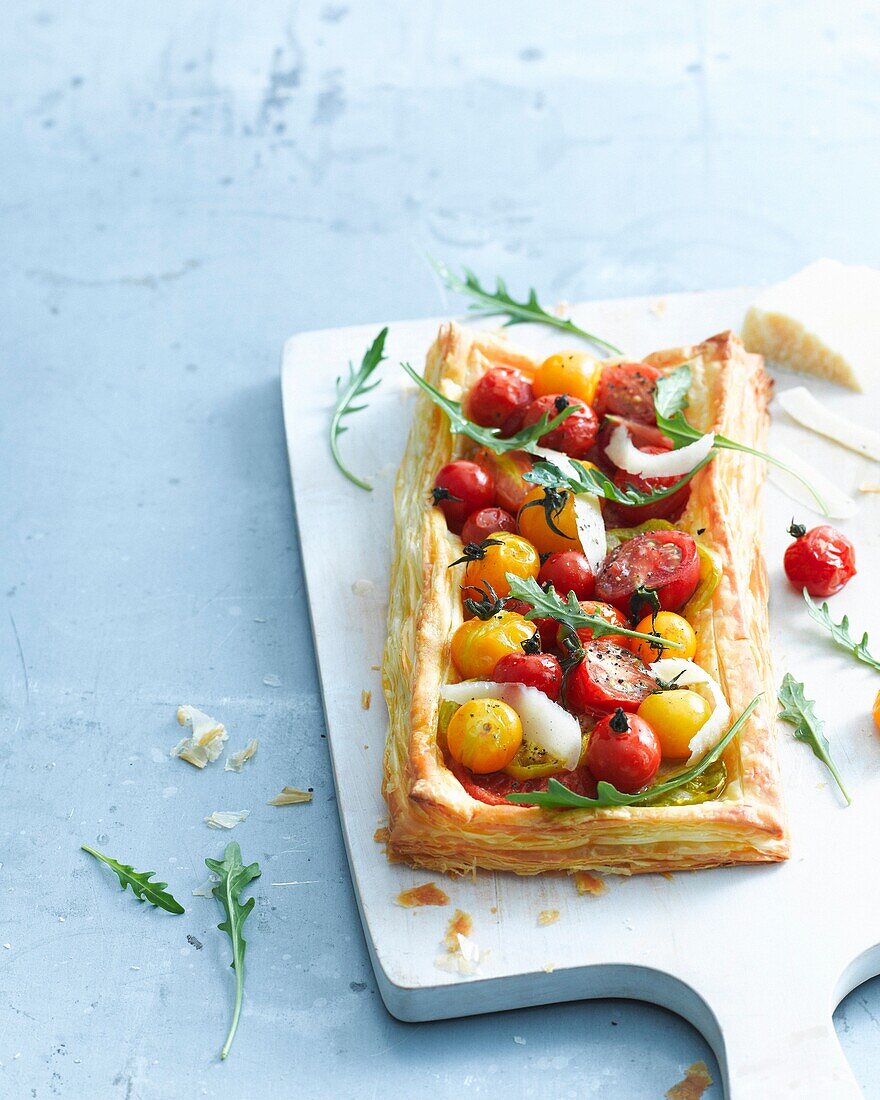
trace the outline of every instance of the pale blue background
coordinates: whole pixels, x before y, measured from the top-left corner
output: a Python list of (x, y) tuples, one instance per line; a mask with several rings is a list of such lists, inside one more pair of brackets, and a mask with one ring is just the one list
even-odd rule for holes
[[(389, 1018), (377, 995), (355, 909), (337, 820), (296, 543), (279, 401), (278, 358), (283, 339), (304, 329), (438, 313), (446, 308), (424, 252), (541, 288), (549, 300), (691, 289), (773, 279), (820, 255), (879, 263), (880, 19), (876, 5), (827, 3), (277, 3), (164, 2), (6, 3), (0, 10), (0, 592), (0, 1094), (7, 1097), (354, 1096), (608, 1096), (658, 1099), (696, 1057), (716, 1066), (701, 1037), (673, 1015), (630, 1003), (584, 1003), (416, 1027)], [(214, 902), (189, 896), (225, 839), (201, 823), (218, 808), (254, 810), (234, 835), (264, 870), (250, 932), (247, 1010), (229, 1063), (217, 1063), (232, 986)], [(179, 702), (194, 702), (227, 721), (233, 748), (258, 735), (259, 757), (239, 776), (167, 760)], [(842, 1041), (869, 1096), (880, 1096), (879, 985), (856, 990), (836, 1016)], [(167, 878), (190, 911), (178, 919), (140, 907), (77, 849), (86, 840)], [(314, 805), (277, 811), (264, 803), (283, 782), (315, 786)]]

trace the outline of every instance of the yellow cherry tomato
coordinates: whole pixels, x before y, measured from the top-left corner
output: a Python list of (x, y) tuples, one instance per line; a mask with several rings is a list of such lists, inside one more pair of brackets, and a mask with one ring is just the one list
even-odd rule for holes
[(582, 400), (589, 405), (593, 403), (602, 370), (601, 361), (582, 351), (569, 351), (555, 354), (546, 359), (538, 370), (533, 381), (534, 393), (536, 397), (554, 394), (562, 394)]
[(878, 692), (872, 710), (872, 715), (876, 726), (880, 729), (880, 692)]
[(522, 537), (505, 531), (491, 535), (491, 540), (497, 544), (485, 547), (481, 557), (470, 561), (466, 567), (464, 585), (477, 588), (489, 584), (499, 598), (509, 595), (510, 587), (505, 574), (510, 573), (523, 579), (536, 578), (540, 569), (540, 559), (537, 549)]
[(521, 535), (531, 543), (540, 554), (569, 550), (581, 550), (581, 545), (577, 531), (573, 494), (567, 490), (546, 489), (537, 485), (526, 497), (518, 513), (517, 522)]
[(536, 629), (534, 625), (517, 612), (500, 611), (487, 619), (474, 618), (466, 621), (458, 627), (452, 637), (451, 648), (452, 659), (461, 677), (465, 679), (489, 679), (498, 661), (509, 653), (523, 653), (521, 643), (532, 637)]
[(655, 633), (663, 640), (680, 644), (682, 648), (665, 650), (648, 642), (635, 639), (629, 639), (631, 649), (647, 664), (659, 660), (666, 655), (689, 660), (694, 657), (696, 650), (696, 636), (694, 630), (685, 618), (673, 612), (659, 611), (653, 619), (650, 615), (643, 618), (634, 629), (641, 633)]
[(687, 759), (690, 754), (689, 743), (711, 714), (713, 707), (701, 696), (690, 689), (678, 689), (652, 694), (638, 707), (637, 714), (652, 726), (660, 744), (664, 759), (677, 760)]
[(523, 733), (521, 721), (515, 710), (503, 701), (492, 698), (475, 700), (460, 707), (449, 723), (446, 736), (448, 750), (453, 759), (479, 775), (501, 770), (510, 763), (516, 755), (522, 743)]

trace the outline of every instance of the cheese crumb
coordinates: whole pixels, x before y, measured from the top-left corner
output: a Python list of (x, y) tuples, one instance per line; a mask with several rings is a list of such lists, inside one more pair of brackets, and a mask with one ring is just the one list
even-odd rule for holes
[(242, 811), (215, 811), (203, 820), (209, 827), (217, 829), (231, 829), (248, 818), (250, 813), (247, 809)]
[(361, 705), (363, 710), (367, 711), (371, 708), (372, 692), (369, 690), (363, 689), (361, 695)]
[(172, 749), (169, 756), (178, 757), (201, 769), (218, 758), (223, 750), (223, 743), (229, 739), (224, 725), (196, 708), (188, 705), (181, 705), (177, 711), (177, 719), (180, 725), (189, 727), (192, 731), (191, 736), (183, 739)]
[(229, 756), (226, 760), (224, 770), (229, 771), (241, 772), (244, 763), (255, 755), (259, 743), (257, 739), (252, 739), (245, 748)]

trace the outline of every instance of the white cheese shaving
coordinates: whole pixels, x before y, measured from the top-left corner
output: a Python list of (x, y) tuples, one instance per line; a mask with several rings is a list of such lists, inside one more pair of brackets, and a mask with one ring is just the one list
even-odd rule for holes
[(268, 801), (267, 805), (279, 807), (288, 805), (311, 802), (313, 798), (313, 791), (303, 791), (286, 785), (279, 794), (274, 798)]
[[(595, 494), (582, 493), (574, 495), (574, 506), (577, 531), (582, 550), (595, 575), (600, 571), (606, 555), (605, 527), (598, 498)], [(532, 449), (536, 456), (556, 465), (564, 475), (577, 479), (580, 475), (571, 458), (567, 454), (543, 447), (537, 446)]]
[(728, 726), (730, 715), (730, 708), (719, 684), (710, 674), (693, 662), (680, 658), (662, 658), (649, 666), (652, 673), (660, 679), (667, 682), (674, 681), (678, 686), (699, 685), (705, 684), (713, 698), (714, 708), (708, 719), (698, 730), (689, 743), (690, 753), (686, 766), (690, 766), (705, 755), (722, 737)]
[(435, 966), (439, 969), (464, 976), (471, 976), (477, 973), (482, 962), (489, 953), (480, 949), (475, 941), (462, 933), (456, 933), (457, 949), (453, 951), (448, 951), (437, 956), (435, 960)]
[(253, 757), (257, 750), (259, 743), (257, 739), (252, 739), (245, 748), (227, 757), (224, 770), (229, 771), (241, 772), (244, 763)]
[(777, 403), (793, 419), (804, 427), (868, 458), (880, 461), (880, 433), (857, 424), (825, 407), (806, 387), (798, 386), (779, 393), (776, 398)]
[(215, 811), (203, 820), (209, 827), (217, 829), (231, 829), (248, 818), (250, 813), (247, 809), (242, 811)]
[[(827, 510), (825, 514), (827, 518), (847, 519), (857, 511), (855, 501), (840, 489), (838, 485), (813, 467), (806, 464), (791, 450), (778, 443), (774, 442), (769, 452), (772, 456), (795, 470), (818, 492), (825, 502)], [(768, 476), (770, 481), (786, 495), (802, 506), (822, 514), (815, 499), (804, 485), (793, 476), (775, 466), (768, 465)]]
[(213, 896), (213, 888), (216, 883), (220, 881), (218, 876), (211, 876), (197, 888), (192, 891), (192, 896), (209, 898)]
[(215, 761), (223, 751), (223, 743), (229, 739), (225, 726), (198, 709), (188, 705), (183, 705), (178, 708), (177, 719), (180, 725), (190, 727), (192, 731), (191, 736), (183, 739), (172, 749), (169, 755), (180, 758), (199, 768), (204, 768), (207, 763)]
[(536, 688), (516, 683), (500, 683), (475, 681), (443, 686), (440, 693), (442, 698), (462, 704), (478, 699), (501, 699), (517, 712), (522, 723), (524, 739), (536, 745), (570, 771), (577, 767), (582, 749), (582, 738), (580, 725), (575, 717)]
[(640, 450), (636, 447), (626, 426), (620, 424), (612, 434), (606, 453), (614, 464), (625, 471), (647, 478), (680, 476), (690, 472), (708, 456), (714, 445), (714, 433), (710, 432), (691, 443), (678, 449), (654, 454)]

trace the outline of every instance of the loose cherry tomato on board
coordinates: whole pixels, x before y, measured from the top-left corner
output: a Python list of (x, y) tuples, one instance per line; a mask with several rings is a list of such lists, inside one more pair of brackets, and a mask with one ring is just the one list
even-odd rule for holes
[[(629, 621), (623, 613), (608, 603), (594, 600), (580, 600), (580, 605), (585, 614), (595, 616), (614, 626), (629, 628)], [(586, 645), (593, 640), (593, 628), (584, 626), (577, 629), (576, 633), (582, 645)], [(606, 634), (601, 636), (604, 639), (615, 642), (626, 647), (630, 639), (625, 635)], [(562, 646), (564, 638), (568, 632), (565, 628), (560, 626), (557, 635), (557, 644)], [(560, 593), (564, 598), (566, 594)]]
[(844, 535), (829, 525), (821, 525), (807, 531), (804, 526), (793, 523), (788, 532), (796, 539), (786, 550), (784, 556), (784, 569), (793, 586), (800, 590), (805, 588), (812, 597), (828, 597), (840, 591), (856, 572), (854, 546)]
[(537, 551), (531, 543), (518, 535), (500, 531), (479, 544), (465, 544), (463, 556), (451, 564), (467, 563), (465, 573), (464, 586), (483, 589), (488, 584), (499, 598), (509, 596), (510, 588), (507, 578), (508, 573), (524, 579), (537, 577), (540, 567), (540, 559)]
[(501, 770), (514, 758), (522, 742), (523, 734), (521, 720), (515, 710), (503, 701), (491, 698), (474, 700), (461, 706), (452, 718), (446, 732), (446, 739), (448, 750), (453, 759), (478, 774)]
[(665, 655), (689, 660), (694, 657), (696, 650), (696, 635), (690, 623), (683, 617), (672, 612), (661, 611), (653, 616), (647, 615), (633, 628), (640, 633), (650, 633), (658, 635), (660, 639), (677, 643), (681, 648), (669, 649), (636, 639), (628, 639), (628, 647), (647, 664), (659, 660)]
[(510, 513), (499, 507), (493, 506), (475, 512), (468, 516), (461, 530), (461, 538), (463, 543), (479, 543), (497, 532), (504, 532), (515, 533), (517, 529), (516, 520)]
[(585, 648), (583, 659), (569, 671), (564, 683), (564, 697), (569, 708), (577, 714), (591, 714), (609, 712), (619, 708), (634, 713), (648, 695), (657, 690), (657, 681), (648, 671), (640, 659), (630, 651), (605, 638), (590, 642)]
[(578, 601), (587, 600), (592, 596), (595, 585), (595, 576), (584, 554), (578, 550), (565, 550), (552, 553), (542, 564), (538, 579), (540, 584), (551, 584), (557, 592), (564, 598), (573, 590)]
[[(605, 512), (606, 524), (613, 526), (628, 527), (637, 526), (651, 519), (662, 519), (674, 521), (680, 517), (688, 502), (690, 494), (690, 483), (686, 483), (673, 494), (650, 503), (639, 505), (625, 505), (611, 501)], [(617, 470), (613, 478), (615, 485), (621, 489), (633, 488), (643, 493), (649, 493), (656, 490), (670, 488), (681, 480), (680, 476), (646, 478), (623, 470)], [(650, 454), (665, 453), (669, 448), (652, 446), (643, 446), (638, 449)]]
[[(541, 691), (554, 701), (558, 699), (562, 678), (561, 662), (554, 656), (537, 652), (509, 653), (501, 658), (494, 668), (491, 678), (494, 682), (505, 683), (517, 683), (536, 688)], [(523, 648), (530, 643), (526, 642)]]
[(460, 532), (465, 519), (472, 513), (488, 506), (494, 502), (495, 492), (494, 480), (489, 472), (475, 462), (464, 460), (455, 460), (442, 467), (435, 478), (433, 493), (433, 502), (443, 513), (450, 529), (455, 533)]
[(522, 654), (521, 643), (531, 638), (535, 632), (534, 625), (515, 612), (500, 611), (486, 619), (474, 618), (466, 621), (459, 626), (453, 635), (451, 643), (451, 655), (456, 668), (463, 679), (488, 679), (502, 657), (511, 653)]
[(690, 742), (712, 713), (712, 707), (701, 695), (689, 689), (678, 689), (651, 694), (638, 708), (637, 715), (651, 725), (660, 744), (662, 754), (665, 759), (680, 760), (690, 757)]
[(646, 606), (650, 607), (651, 597), (642, 593), (654, 593), (659, 603), (659, 610), (676, 611), (684, 605), (696, 589), (700, 573), (700, 561), (693, 536), (679, 530), (643, 532), (623, 543), (608, 555), (597, 578), (595, 593), (597, 597), (633, 615), (643, 614)]
[(575, 458), (585, 457), (595, 441), (599, 428), (599, 422), (593, 410), (587, 405), (576, 399), (570, 400), (565, 394), (549, 394), (533, 400), (526, 409), (522, 421), (522, 426), (526, 427), (536, 423), (547, 413), (551, 420), (573, 404), (577, 409), (559, 425), (541, 437), (539, 441), (542, 446), (556, 450)]
[(498, 428), (504, 436), (512, 435), (520, 428), (525, 410), (534, 397), (532, 385), (521, 372), (511, 367), (494, 367), (489, 370), (472, 386), (463, 403), (463, 411), (470, 420), (481, 426)]
[(552, 553), (556, 551), (579, 549), (581, 545), (578, 535), (573, 493), (566, 489), (559, 489), (536, 486), (526, 497), (518, 512), (517, 521), (521, 535), (533, 544), (540, 554)]
[(591, 734), (586, 756), (586, 764), (596, 779), (610, 783), (623, 793), (634, 794), (649, 784), (657, 773), (661, 760), (661, 748), (655, 732), (647, 721), (635, 715), (628, 715), (620, 708), (614, 714), (599, 721)]
[(646, 363), (623, 362), (605, 365), (597, 389), (594, 404), (597, 415), (613, 414), (644, 424), (656, 424), (656, 417), (653, 400), (653, 391), (661, 372)]
[(543, 362), (535, 375), (533, 386), (535, 397), (564, 394), (584, 402), (588, 405), (592, 404), (602, 369), (601, 361), (583, 351), (567, 351), (552, 355)]
[(474, 454), (473, 461), (484, 468), (493, 479), (497, 503), (508, 512), (515, 515), (526, 496), (535, 487), (522, 479), (522, 475), (532, 469), (532, 458), (524, 451), (512, 451), (498, 455), (484, 447)]

